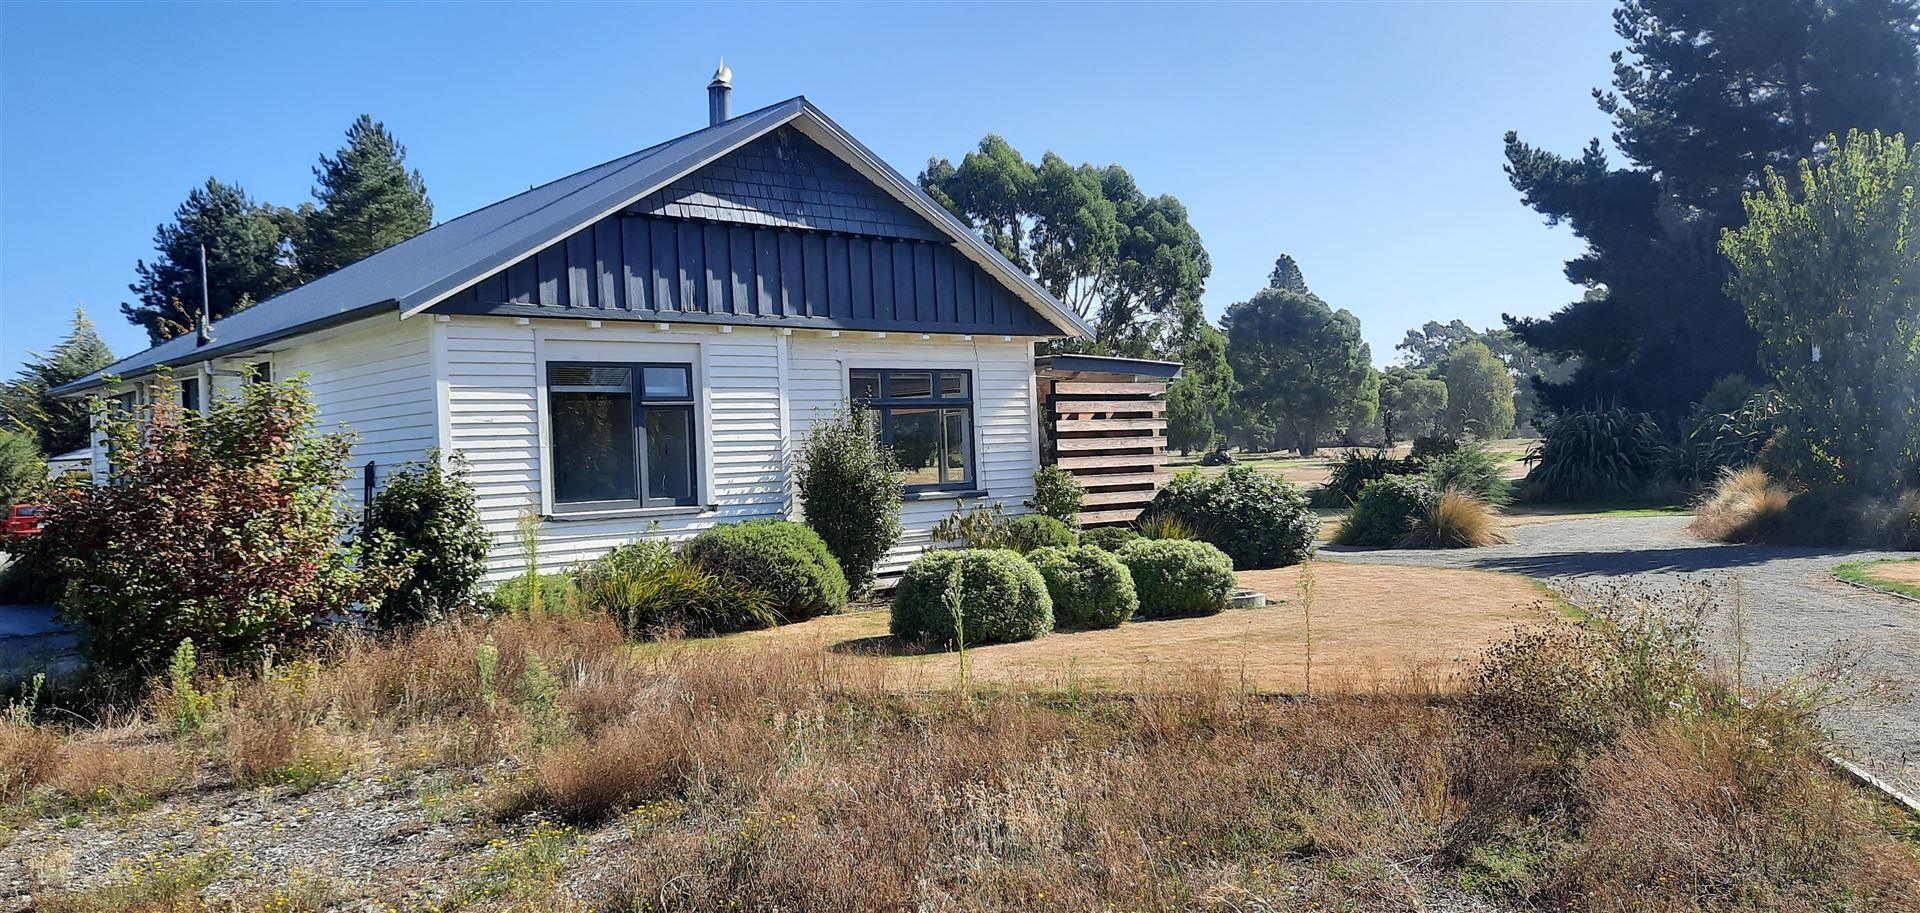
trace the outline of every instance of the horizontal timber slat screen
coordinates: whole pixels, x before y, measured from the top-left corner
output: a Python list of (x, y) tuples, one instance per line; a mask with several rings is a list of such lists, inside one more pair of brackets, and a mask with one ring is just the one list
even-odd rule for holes
[(1165, 392), (1179, 365), (1168, 363), (1072, 356), (1041, 358), (1039, 389), (1045, 405), (1041, 420), (1046, 462), (1072, 474), (1088, 492), (1079, 520), (1083, 526), (1127, 524), (1137, 518), (1171, 474), (1165, 471), (1167, 436)]

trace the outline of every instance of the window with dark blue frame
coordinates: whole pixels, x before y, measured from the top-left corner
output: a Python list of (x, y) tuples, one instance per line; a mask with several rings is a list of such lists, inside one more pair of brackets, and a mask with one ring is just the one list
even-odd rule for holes
[(548, 364), (548, 398), (555, 505), (573, 509), (609, 509), (697, 504), (695, 414), (690, 365), (676, 364), (552, 363)]
[(902, 469), (908, 490), (965, 489), (975, 486), (972, 428), (973, 403), (970, 371), (938, 369), (855, 369), (850, 372), (851, 399), (875, 412), (883, 441), (893, 449)]

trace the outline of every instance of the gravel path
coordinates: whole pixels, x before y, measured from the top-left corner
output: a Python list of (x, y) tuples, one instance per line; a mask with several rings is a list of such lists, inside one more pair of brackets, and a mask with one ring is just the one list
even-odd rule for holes
[[(1824, 717), (1843, 753), (1910, 794), (1920, 795), (1920, 603), (1853, 587), (1830, 578), (1830, 568), (1847, 560), (1914, 557), (1910, 554), (1718, 544), (1693, 538), (1685, 530), (1689, 517), (1605, 517), (1514, 527), (1514, 544), (1469, 550), (1365, 550), (1333, 546), (1322, 548), (1323, 557), (1334, 560), (1508, 571), (1541, 579), (1577, 600), (1579, 588), (1624, 584), (1633, 591), (1656, 595), (1702, 584), (1729, 595), (1736, 579), (1747, 614), (1748, 673), (1776, 680), (1807, 668), (1841, 646), (1865, 650), (1857, 668), (1859, 680), (1882, 676), (1897, 681), (1907, 698), (1844, 707)], [(1710, 616), (1709, 646), (1724, 654), (1730, 642), (1724, 604)]]

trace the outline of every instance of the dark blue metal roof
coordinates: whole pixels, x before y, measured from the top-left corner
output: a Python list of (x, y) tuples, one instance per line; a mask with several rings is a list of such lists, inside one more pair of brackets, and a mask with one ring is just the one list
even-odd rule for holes
[(1042, 370), (1051, 368), (1062, 371), (1129, 374), (1145, 377), (1173, 378), (1178, 375), (1183, 367), (1182, 362), (1079, 354), (1060, 354), (1035, 358), (1036, 367)]
[(476, 281), (656, 191), (722, 155), (801, 117), (875, 167), (894, 190), (916, 198), (917, 208), (975, 256), (996, 267), (998, 277), (1068, 332), (1090, 333), (1084, 322), (874, 155), (802, 97), (792, 98), (548, 183), (441, 224), (385, 250), (215, 322), (212, 343), (201, 347), (190, 332), (54, 389), (55, 394), (74, 393), (97, 385), (107, 375), (134, 376), (163, 365), (177, 366), (265, 345), (274, 341), (391, 310), (402, 316), (418, 312)]

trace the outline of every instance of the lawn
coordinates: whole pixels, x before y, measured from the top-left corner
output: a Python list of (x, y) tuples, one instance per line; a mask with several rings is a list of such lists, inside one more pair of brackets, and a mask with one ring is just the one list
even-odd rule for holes
[(1838, 579), (1913, 598), (1920, 599), (1920, 559), (1910, 560), (1890, 560), (1846, 562), (1833, 568), (1832, 573)]
[[(1337, 680), (1360, 685), (1413, 678), (1439, 685), (1480, 650), (1521, 622), (1544, 620), (1557, 605), (1524, 577), (1483, 571), (1406, 568), (1321, 561), (1313, 564), (1315, 587), (1312, 628), (1315, 677), (1320, 685)], [(1241, 573), (1242, 584), (1267, 594), (1269, 605), (1200, 618), (1135, 622), (1110, 630), (1059, 633), (1029, 642), (978, 647), (968, 651), (970, 674), (976, 682), (1031, 686), (1081, 685), (1122, 688), (1172, 672), (1211, 669), (1263, 691), (1300, 691), (1305, 685), (1307, 625), (1300, 598), (1301, 567)], [(960, 663), (954, 653), (906, 653), (888, 636), (885, 610), (869, 610), (668, 648), (800, 648), (885, 656), (893, 683), (914, 690), (950, 686), (957, 678)]]

